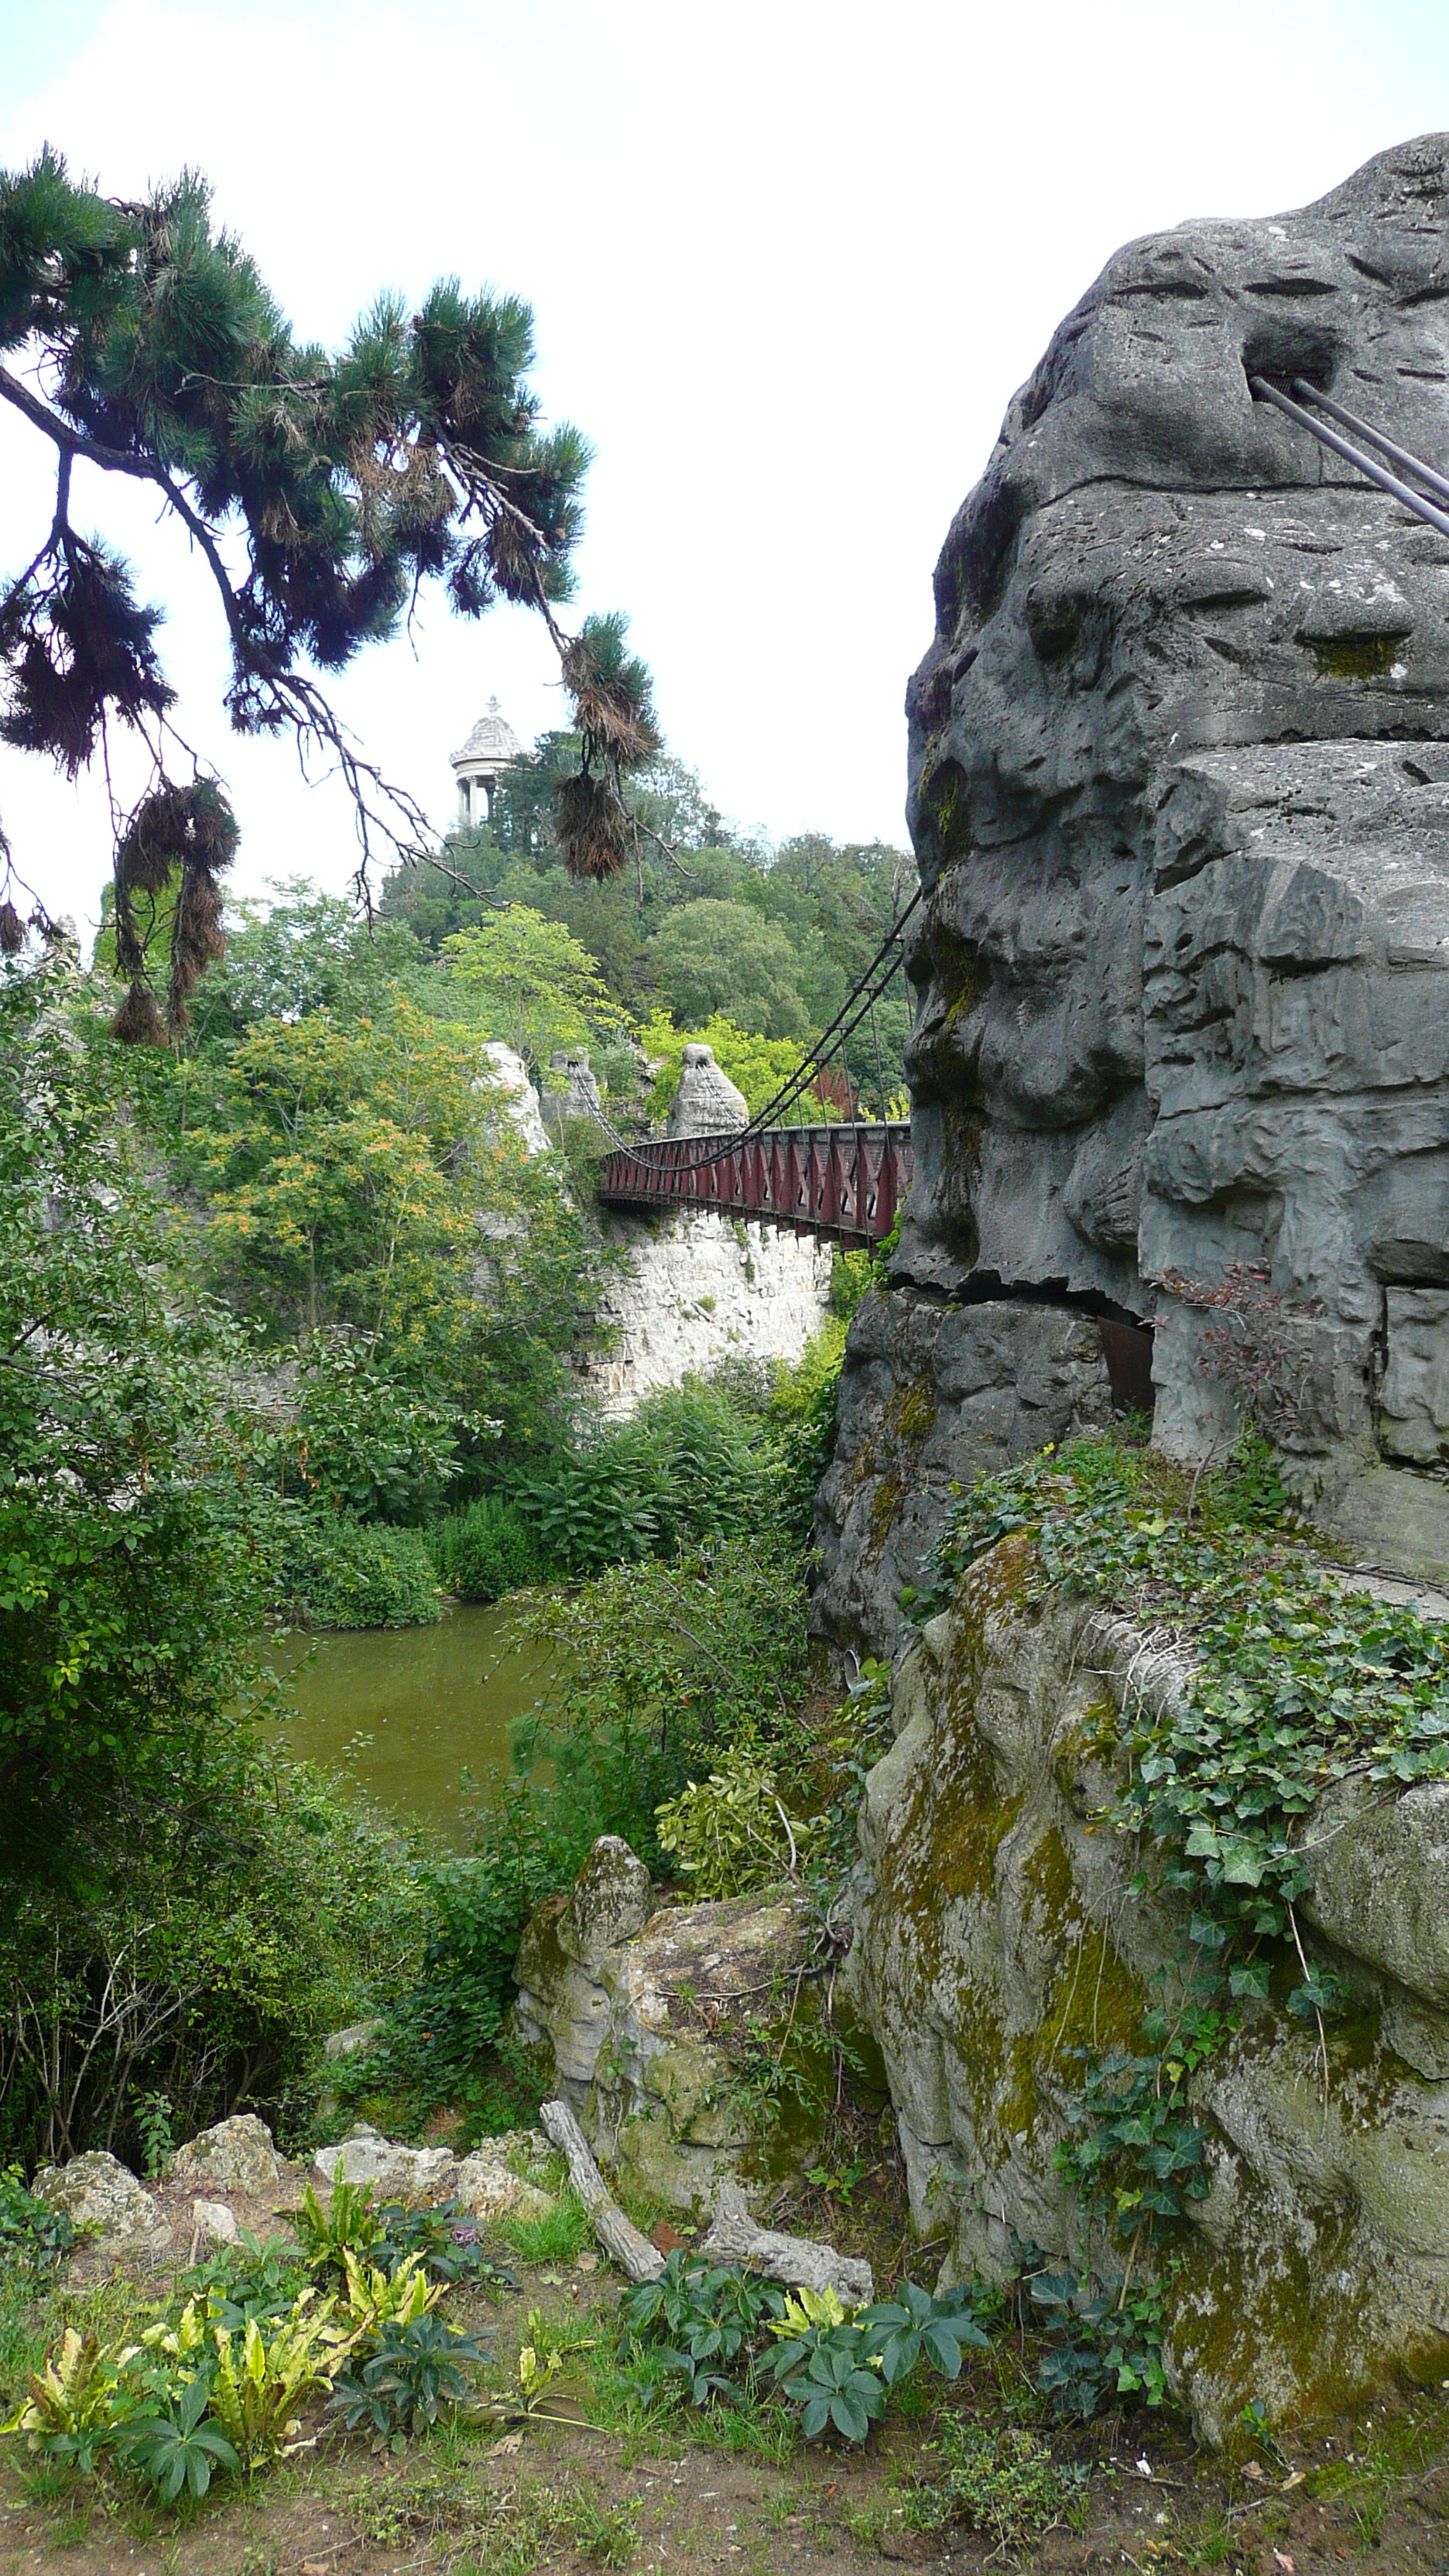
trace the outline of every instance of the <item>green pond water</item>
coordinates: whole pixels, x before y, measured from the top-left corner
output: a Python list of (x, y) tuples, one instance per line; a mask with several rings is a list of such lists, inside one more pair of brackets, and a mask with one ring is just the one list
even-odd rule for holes
[(416, 1817), (459, 1845), (465, 1840), (459, 1777), (466, 1766), (486, 1797), (488, 1768), (510, 1769), (510, 1724), (533, 1706), (549, 1677), (552, 1663), (544, 1653), (510, 1643), (510, 1613), (474, 1605), (447, 1606), (437, 1626), (288, 1637), (272, 1648), (271, 1661), (287, 1681), (296, 1712), (280, 1730), (291, 1751), (333, 1773), (341, 1767), (375, 1800), (401, 1817)]

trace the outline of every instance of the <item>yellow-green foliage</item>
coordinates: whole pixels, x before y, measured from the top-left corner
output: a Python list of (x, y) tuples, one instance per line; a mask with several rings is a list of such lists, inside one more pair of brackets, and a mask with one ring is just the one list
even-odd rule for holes
[(819, 1827), (819, 1819), (804, 1820), (790, 1814), (780, 1796), (774, 1771), (745, 1747), (736, 1747), (701, 1784), (691, 1780), (683, 1792), (657, 1809), (659, 1842), (702, 1899), (729, 1898), (795, 1875), (802, 1850)]

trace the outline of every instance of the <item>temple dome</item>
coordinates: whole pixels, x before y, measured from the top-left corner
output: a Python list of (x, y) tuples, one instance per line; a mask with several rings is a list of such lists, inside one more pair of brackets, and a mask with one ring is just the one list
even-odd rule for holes
[(489, 700), (487, 711), (477, 720), (462, 748), (450, 756), (458, 784), (458, 827), (465, 829), (483, 824), (490, 818), (494, 790), (501, 769), (522, 756), (523, 746), (502, 712), (496, 695)]

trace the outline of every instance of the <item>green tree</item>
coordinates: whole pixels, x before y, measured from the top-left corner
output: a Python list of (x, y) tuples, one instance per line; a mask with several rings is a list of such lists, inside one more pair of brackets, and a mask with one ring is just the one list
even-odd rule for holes
[(123, 1816), (174, 1807), (199, 1777), (204, 1729), (240, 1689), (248, 1662), (241, 1641), (260, 1615), (259, 1577), (218, 1499), (245, 1469), (245, 1449), (229, 1402), (227, 1372), (240, 1353), (234, 1329), (170, 1267), (165, 1231), (134, 1154), (134, 1131), (114, 1115), (114, 1067), (82, 1045), (63, 1017), (67, 988), (57, 968), (27, 973), (0, 969), (0, 1578), (0, 1641), (7, 1683), (0, 1699), (0, 1877), (89, 1878)]
[[(499, 598), (539, 610), (558, 646), (577, 733), (577, 757), (556, 782), (554, 830), (566, 862), (585, 876), (617, 870), (628, 848), (622, 779), (657, 751), (647, 671), (628, 651), (622, 619), (590, 617), (573, 639), (559, 632), (553, 607), (568, 595), (588, 448), (573, 428), (540, 431), (530, 308), (512, 296), (466, 295), (454, 279), (435, 285), (412, 312), (399, 296), (379, 296), (339, 353), (298, 343), (241, 244), (214, 226), (205, 182), (190, 174), (136, 202), (109, 199), (72, 179), (48, 147), (28, 170), (0, 175), (0, 354), (0, 398), (53, 448), (57, 474), (52, 522), (0, 598), (0, 664), (8, 689), (0, 736), (78, 775), (115, 721), (135, 730), (151, 748), (156, 779), (120, 837), (115, 874), (117, 962), (134, 983), (116, 1028), (132, 1038), (161, 1035), (141, 910), (169, 889), (169, 1018), (173, 1028), (221, 940), (221, 882), (235, 850), (236, 825), (214, 780), (169, 780), (163, 763), (173, 692), (156, 649), (160, 611), (141, 602), (125, 560), (73, 524), (73, 461), (150, 486), (187, 532), (216, 592), (232, 659), (226, 705), (238, 732), (285, 731), (338, 767), (355, 800), (366, 854), (377, 836), (420, 856), (429, 838), (417, 803), (358, 754), (313, 673), (342, 669), (365, 644), (394, 634), (422, 583), (441, 580), (456, 611), (477, 617)], [(12, 893), (0, 909), (0, 945), (14, 952), (24, 935)]]
[(488, 1037), (511, 1044), (534, 1068), (545, 1069), (552, 1051), (586, 1043), (591, 1036), (625, 1028), (628, 1016), (612, 998), (593, 958), (564, 925), (515, 902), (475, 928), (454, 933), (442, 944), (456, 983)]
[(694, 1025), (719, 1012), (744, 1030), (775, 1039), (807, 1037), (811, 1023), (799, 989), (797, 955), (787, 935), (743, 904), (706, 898), (686, 903), (667, 917), (651, 942), (650, 957), (660, 993), (680, 1021)]

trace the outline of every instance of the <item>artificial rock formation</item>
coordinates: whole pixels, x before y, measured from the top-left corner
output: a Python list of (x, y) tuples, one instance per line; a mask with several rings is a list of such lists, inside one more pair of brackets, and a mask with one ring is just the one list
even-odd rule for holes
[(744, 1096), (718, 1065), (709, 1045), (696, 1042), (684, 1047), (680, 1079), (667, 1123), (666, 1136), (671, 1139), (733, 1134), (747, 1126), (750, 1114)]
[(813, 1631), (857, 1659), (893, 1652), (905, 1620), (899, 1597), (936, 1535), (953, 1491), (1005, 1469), (1022, 1455), (1106, 1422), (1111, 1399), (1097, 1324), (1073, 1309), (1001, 1300), (958, 1307), (908, 1290), (868, 1294), (854, 1317), (838, 1394), (836, 1449), (815, 1507), (822, 1563), (809, 1614)]
[(916, 1171), (894, 1276), (910, 1289), (952, 1299), (1032, 1293), (1154, 1327), (1158, 1441), (1186, 1459), (1203, 1456), (1231, 1427), (1231, 1398), (1203, 1357), (1204, 1313), (1163, 1282), (1221, 1283), (1235, 1267), (1268, 1266), (1274, 1287), (1298, 1310), (1296, 1472), (1305, 1493), (1362, 1556), (1432, 1574), (1449, 1566), (1449, 730), (1449, 543), (1249, 391), (1249, 376), (1310, 381), (1443, 469), (1449, 459), (1449, 137), (1431, 136), (1383, 154), (1316, 204), (1269, 221), (1196, 222), (1127, 246), (1088, 290), (1009, 409), (990, 466), (953, 523), (936, 571), (936, 636), (910, 688), (910, 816), (927, 898), (908, 961), (921, 999), (910, 1055)]
[(485, 1042), (481, 1051), (488, 1069), (483, 1080), (500, 1095), (498, 1116), (514, 1131), (526, 1154), (530, 1156), (547, 1149), (549, 1141), (542, 1119), (538, 1095), (521, 1055), (501, 1041)]
[(603, 1277), (596, 1310), (606, 1347), (587, 1356), (584, 1373), (607, 1413), (630, 1414), (641, 1397), (732, 1361), (795, 1362), (826, 1319), (831, 1294), (832, 1258), (830, 1246), (764, 1222), (699, 1207), (667, 1212), (603, 1211), (602, 1241), (627, 1253), (627, 1263)]
[(643, 2191), (680, 2210), (704, 2216), (723, 2184), (770, 2161), (783, 2172), (804, 2155), (816, 2134), (802, 2121), (782, 2121), (767, 2139), (751, 2111), (734, 2044), (748, 2022), (807, 2020), (815, 2009), (805, 1902), (787, 1893), (656, 1909), (648, 1875), (628, 1845), (614, 1836), (597, 1840), (568, 1895), (546, 1899), (530, 1919), (517, 1958), (513, 2031), (579, 2118), (586, 2142)]
[[(1190, 1675), (1190, 1660), (1084, 1600), (1027, 1604), (1028, 1541), (1016, 1536), (981, 1561), (903, 1659), (893, 1689), (894, 1747), (867, 1776), (847, 1980), (851, 1999), (883, 2051), (919, 2232), (952, 2237), (948, 2277), (1009, 2277), (1024, 2243), (1073, 2263), (1083, 2252), (1082, 2208), (1055, 2165), (1087, 2054), (1140, 2051), (1142, 2014), (1182, 1972), (1183, 1901), (1164, 1889), (1141, 1894), (1137, 1846), (1106, 1821), (1125, 1782), (1114, 1719), (1128, 1702), (1166, 1716)], [(1348, 1783), (1303, 1818), (1316, 1878), (1306, 1909), (1350, 1987), (1353, 2007), (1318, 2033), (1273, 2001), (1242, 2003), (1235, 2032), (1193, 2079), (1193, 2113), (1207, 2131), (1208, 2197), (1194, 2203), (1164, 2284), (1168, 2376), (1205, 2438), (1221, 2441), (1253, 2399), (1283, 2421), (1332, 2410), (1403, 2366), (1443, 2378), (1449, 2287), (1449, 1789), (1425, 1785), (1395, 1801)], [(1095, 2227), (1085, 2249), (1102, 2275), (1121, 2273), (1122, 2245)]]

